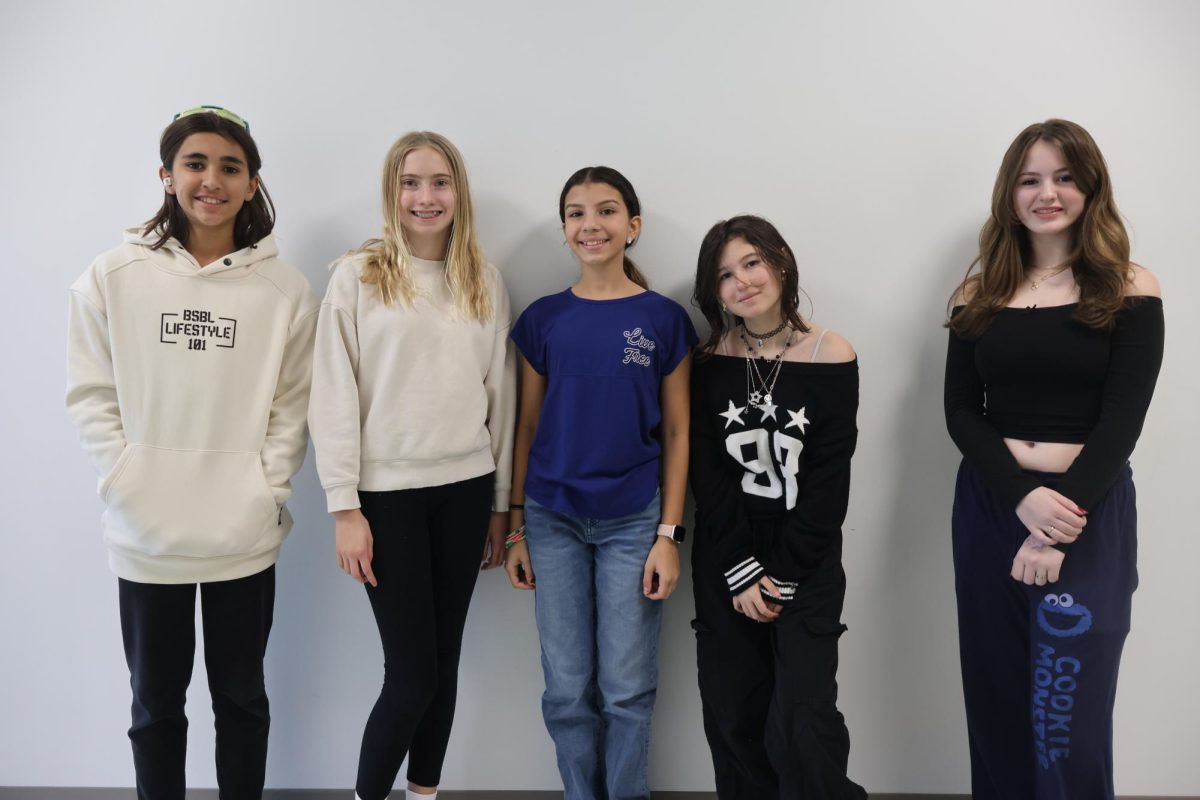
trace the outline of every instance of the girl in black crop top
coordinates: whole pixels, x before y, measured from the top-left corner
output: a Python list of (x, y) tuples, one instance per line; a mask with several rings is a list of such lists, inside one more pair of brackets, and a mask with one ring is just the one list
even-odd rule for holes
[(1163, 337), (1162, 301), (1152, 273), (1130, 262), (1128, 238), (1115, 206), (1106, 164), (1091, 135), (1074, 123), (1054, 119), (1027, 127), (1008, 148), (996, 180), (990, 216), (981, 231), (977, 273), (969, 274), (953, 299), (945, 380), (945, 410), (949, 432), (963, 454), (955, 495), (953, 529), (961, 659), (975, 798), (1112, 798), (1112, 713), (1121, 648), (1129, 628), (1131, 595), (1136, 585), (1136, 513), (1128, 459), (1139, 435), (1161, 362)]
[(854, 349), (840, 336), (801, 319), (797, 312), (798, 282), (796, 260), (775, 227), (760, 217), (743, 216), (717, 223), (702, 242), (693, 297), (713, 329), (692, 370), (690, 479), (696, 506), (693, 572), (700, 691), (719, 798), (865, 798), (865, 791), (846, 776), (849, 736), (836, 704), (836, 667), (846, 578), (841, 565), (842, 525), (847, 510), (851, 459), (857, 440), (858, 370)]

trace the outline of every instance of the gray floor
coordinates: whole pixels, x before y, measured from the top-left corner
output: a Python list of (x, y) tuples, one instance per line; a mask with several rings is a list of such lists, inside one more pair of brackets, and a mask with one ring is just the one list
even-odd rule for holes
[[(118, 788), (0, 787), (0, 800), (131, 800), (136, 796), (132, 789)], [(561, 793), (541, 791), (444, 791), (439, 794), (439, 800), (554, 800), (561, 797)], [(352, 800), (352, 793), (348, 790), (266, 790), (263, 800)], [(874, 794), (871, 800), (969, 800), (967, 795)], [(715, 793), (693, 792), (655, 792), (653, 800), (715, 800)], [(216, 789), (203, 790), (188, 790), (187, 800), (217, 800)], [(1196, 797), (1139, 797), (1125, 796), (1120, 800), (1200, 800)]]

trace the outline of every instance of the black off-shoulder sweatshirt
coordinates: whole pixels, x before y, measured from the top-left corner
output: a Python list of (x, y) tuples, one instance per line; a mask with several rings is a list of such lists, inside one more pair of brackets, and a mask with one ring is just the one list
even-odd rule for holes
[[(748, 404), (744, 357), (698, 356), (692, 370), (691, 409), (690, 481), (696, 504), (696, 547), (708, 548), (734, 596), (768, 574), (780, 589), (785, 602), (819, 592), (820, 586), (845, 583), (840, 561), (843, 522), (847, 511), (851, 458), (857, 443), (858, 363), (783, 363), (772, 397), (774, 407), (756, 408)], [(760, 362), (764, 375), (769, 362)]]

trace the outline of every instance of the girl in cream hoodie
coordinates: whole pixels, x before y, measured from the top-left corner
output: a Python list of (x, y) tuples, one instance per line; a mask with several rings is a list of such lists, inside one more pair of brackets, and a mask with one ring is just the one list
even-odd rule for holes
[(399, 138), (386, 157), (383, 180), (384, 234), (335, 264), (320, 313), (314, 361), (314, 385), (310, 416), (319, 474), (335, 521), (337, 563), (347, 574), (365, 586), (380, 633), (385, 659), (384, 682), (363, 734), (356, 786), (361, 800), (384, 800), (407, 754), (409, 796), (435, 796), (454, 714), (459, 653), (468, 607), (482, 559), (486, 567), (500, 565), (507, 519), (515, 406), (515, 356), (509, 346), (510, 302), (500, 273), (483, 259), (475, 234), (471, 199), (463, 159), (452, 143), (436, 133), (414, 132)]
[(318, 304), (303, 274), (277, 258), (271, 202), (259, 176), (260, 156), (245, 121), (225, 109), (202, 107), (182, 113), (164, 130), (160, 145), (163, 206), (143, 228), (126, 231), (124, 244), (100, 256), (70, 288), (68, 410), (101, 477), (98, 490), (106, 505), (102, 523), (111, 568), (118, 576), (122, 632), (133, 692), (131, 739), (140, 798), (183, 798), (187, 724), (183, 706), (194, 655), (196, 585), (200, 585), (206, 664), (217, 729), (217, 775), (223, 797), (258, 798), (263, 788), (269, 717), (262, 663), (274, 608), (274, 562), (292, 521), (285, 507), (292, 477), (304, 461), (312, 347)]

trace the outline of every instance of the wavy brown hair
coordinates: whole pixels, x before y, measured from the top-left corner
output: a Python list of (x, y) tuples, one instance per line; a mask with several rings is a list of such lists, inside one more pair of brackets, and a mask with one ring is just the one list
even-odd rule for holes
[[(262, 162), (257, 146), (247, 129), (215, 113), (203, 112), (179, 117), (164, 129), (160, 139), (160, 158), (163, 168), (171, 173), (174, 159), (187, 138), (195, 133), (214, 133), (240, 146), (245, 154), (250, 178), (259, 180), (254, 196), (242, 205), (235, 219), (234, 228), (234, 242), (237, 249), (247, 248), (272, 232), (274, 224), (274, 208), (260, 174)], [(189, 236), (190, 226), (176, 196), (164, 190), (163, 202), (156, 214), (144, 224), (142, 235), (158, 234), (158, 238), (150, 249), (160, 249), (172, 236), (186, 247)]]
[(455, 207), (445, 262), (444, 275), (457, 309), (465, 319), (491, 320), (493, 310), (485, 270), (486, 262), (475, 230), (473, 206), (465, 164), (460, 152), (445, 136), (428, 131), (414, 131), (401, 136), (390, 148), (385, 159), (382, 183), (384, 226), (382, 236), (367, 241), (350, 255), (362, 254), (364, 258), (361, 279), (364, 283), (377, 285), (385, 304), (390, 305), (399, 300), (410, 307), (415, 300), (417, 291), (411, 270), (412, 257), (402, 224), (399, 200), (402, 192), (403, 164), (408, 154), (421, 147), (429, 147), (441, 155), (449, 167), (455, 195)]
[[(617, 170), (606, 166), (592, 166), (579, 169), (568, 178), (560, 194), (559, 207), (560, 221), (565, 224), (565, 208), (567, 195), (572, 188), (587, 183), (604, 184), (616, 189), (621, 196), (630, 219), (641, 216), (640, 202), (630, 181)], [(628, 278), (644, 289), (649, 289), (648, 282), (635, 263), (628, 255), (623, 255), (623, 271)], [(637, 238), (626, 247), (627, 250), (637, 244)]]
[(752, 215), (742, 215), (717, 222), (708, 232), (701, 243), (692, 300), (709, 323), (711, 333), (700, 349), (700, 353), (709, 354), (713, 352), (730, 326), (729, 322), (741, 323), (741, 318), (722, 310), (718, 296), (720, 258), (726, 243), (737, 238), (743, 239), (754, 249), (765, 264), (776, 271), (781, 283), (781, 312), (784, 319), (796, 330), (806, 334), (810, 329), (798, 312), (799, 295), (798, 266), (791, 249), (773, 224), (761, 217)]
[(957, 297), (967, 298), (964, 308), (946, 324), (964, 338), (978, 338), (998, 311), (1005, 307), (1026, 279), (1026, 271), (1031, 265), (1031, 247), (1028, 232), (1018, 217), (1012, 198), (1030, 147), (1040, 140), (1056, 145), (1085, 200), (1082, 216), (1072, 228), (1073, 244), (1067, 260), (1080, 291), (1080, 300), (1073, 318), (1094, 329), (1111, 329), (1132, 277), (1129, 238), (1114, 201), (1108, 167), (1095, 141), (1083, 127), (1067, 120), (1050, 119), (1027, 127), (1016, 137), (1005, 154), (993, 187), (991, 212), (979, 235), (979, 253), (951, 300)]

